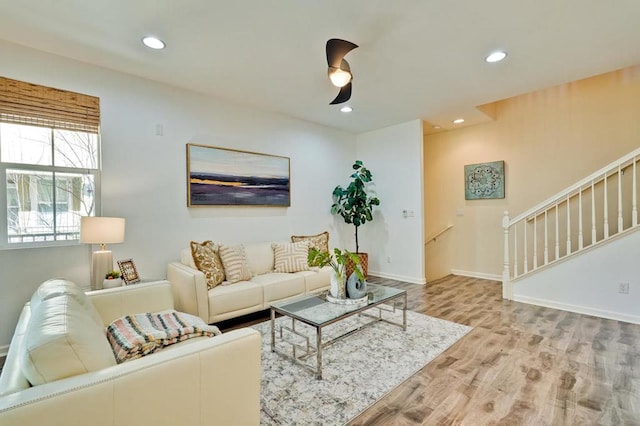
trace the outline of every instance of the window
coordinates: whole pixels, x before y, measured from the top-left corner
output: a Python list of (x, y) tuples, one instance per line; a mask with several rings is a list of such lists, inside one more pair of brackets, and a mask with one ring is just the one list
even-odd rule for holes
[[(80, 120), (69, 113), (68, 107), (80, 111), (85, 108), (77, 102), (79, 96), (87, 96), (0, 78), (0, 173), (6, 183), (0, 187), (0, 200), (6, 200), (6, 214), (0, 209), (0, 247), (39, 246), (57, 244), (62, 241), (75, 241), (79, 240), (80, 216), (94, 216), (98, 207), (100, 174), (99, 163), (99, 136), (96, 122), (87, 123), (85, 114), (80, 114)], [(17, 92), (24, 92), (28, 87), (27, 108), (20, 109), (20, 103), (14, 101), (7, 106), (6, 98), (15, 97)], [(46, 95), (40, 102), (48, 109), (43, 113), (33, 106), (34, 100), (34, 86)], [(51, 100), (51, 92), (58, 98), (62, 97), (72, 102), (56, 104), (56, 99)]]

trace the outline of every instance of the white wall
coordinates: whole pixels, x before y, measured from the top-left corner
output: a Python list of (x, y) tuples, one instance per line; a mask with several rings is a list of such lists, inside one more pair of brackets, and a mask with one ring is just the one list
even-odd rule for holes
[[(640, 306), (637, 301), (640, 294), (640, 267), (637, 262), (640, 257), (640, 232), (636, 231), (621, 238), (617, 238), (594, 249), (560, 263), (555, 266), (514, 282), (514, 300), (581, 313), (640, 324)], [(620, 282), (629, 283), (629, 294), (620, 294), (617, 287)]]
[[(357, 156), (373, 174), (374, 187), (381, 202), (374, 214), (374, 219), (359, 230), (360, 251), (369, 252), (369, 262), (370, 274), (383, 277), (421, 284), (425, 284), (424, 263), (423, 202), (422, 149), (422, 120), (416, 120), (409, 122), (358, 135), (357, 140)], [(413, 211), (413, 217), (403, 218), (403, 210)]]
[[(225, 103), (210, 97), (0, 41), (0, 68), (2, 76), (97, 96), (101, 98), (102, 170), (102, 215), (126, 217), (126, 242), (110, 246), (116, 259), (133, 258), (142, 277), (163, 279), (167, 262), (177, 259), (181, 248), (188, 246), (190, 240), (212, 239), (224, 243), (277, 240), (286, 240), (292, 234), (318, 233), (327, 230), (331, 232), (331, 245), (340, 245), (341, 241), (330, 213), (331, 193), (334, 186), (343, 181), (356, 153), (355, 135), (275, 114)], [(240, 207), (186, 208), (186, 169), (185, 146), (189, 142), (287, 156), (291, 158), (291, 208)], [(89, 281), (90, 247), (76, 246), (0, 251), (0, 268), (3, 272), (0, 287), (0, 353), (10, 340), (21, 308), (41, 281), (53, 277), (65, 277), (84, 285)], [(164, 136), (155, 136), (156, 124), (163, 125)], [(186, 66), (184, 78), (189, 78)]]

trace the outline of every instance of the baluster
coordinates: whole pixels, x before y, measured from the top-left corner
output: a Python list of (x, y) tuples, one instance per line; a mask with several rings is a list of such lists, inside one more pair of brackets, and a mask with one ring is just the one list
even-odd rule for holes
[(638, 222), (637, 203), (637, 182), (636, 184), (637, 179), (636, 168), (637, 160), (634, 156), (633, 162), (632, 191), (632, 226), (637, 226)]
[(528, 253), (527, 232), (527, 221), (526, 217), (523, 221), (524, 235), (524, 245), (523, 243), (524, 251), (524, 259), (523, 266), (525, 275), (528, 271)]
[(511, 285), (509, 273), (509, 216), (507, 211), (505, 211), (503, 217), (502, 224), (504, 232), (504, 259), (502, 279), (503, 283), (502, 293), (502, 297), (507, 299), (511, 299), (512, 297)]
[(514, 270), (513, 275), (515, 279), (518, 275), (518, 249), (517, 228), (517, 224), (515, 224), (513, 228), (514, 236), (514, 260), (513, 262), (514, 266)]
[(604, 239), (607, 239), (609, 236), (608, 212), (608, 199), (607, 178), (607, 174), (605, 171), (604, 178), (604, 232)]
[(622, 204), (622, 172), (621, 165), (619, 165), (618, 168), (618, 233), (622, 232), (623, 231), (623, 227)]
[(596, 232), (596, 223), (595, 200), (595, 190), (594, 181), (592, 181), (591, 188), (591, 212), (592, 224), (591, 241), (591, 245), (595, 244), (596, 242), (597, 237)]
[(534, 218), (533, 242), (533, 270), (537, 269), (538, 265), (537, 258), (537, 215), (535, 215)]
[(555, 207), (555, 259), (553, 260), (558, 260), (560, 256), (560, 251), (559, 232), (559, 214), (558, 212), (559, 208), (559, 204), (556, 204)]
[(578, 206), (578, 250), (582, 250), (583, 246), (583, 230), (582, 207), (582, 188), (579, 189)]
[(549, 210), (545, 210), (544, 215), (544, 265), (548, 264), (548, 224), (547, 222), (548, 218), (547, 211)]
[(567, 256), (572, 253), (571, 246), (571, 231), (570, 210), (570, 197), (571, 196), (567, 195), (567, 227), (567, 231), (566, 252), (566, 256)]

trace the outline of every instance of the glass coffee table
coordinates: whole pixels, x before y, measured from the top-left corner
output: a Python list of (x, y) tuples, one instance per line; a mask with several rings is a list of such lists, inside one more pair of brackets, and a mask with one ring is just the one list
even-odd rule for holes
[[(326, 300), (326, 294), (302, 297), (284, 302), (272, 304), (270, 309), (271, 321), (271, 350), (292, 360), (307, 368), (312, 368), (300, 361), (315, 356), (316, 360), (315, 374), (317, 379), (322, 379), (322, 353), (323, 349), (339, 340), (380, 321), (386, 322), (397, 325), (406, 331), (407, 294), (405, 290), (373, 284), (367, 284), (367, 300), (357, 304), (343, 304), (333, 303)], [(322, 342), (322, 332), (323, 328), (355, 315), (360, 315), (371, 320), (339, 336), (327, 341)], [(292, 355), (278, 350), (276, 346), (276, 326), (275, 321), (276, 313), (280, 314), (291, 319), (290, 326), (282, 324), (279, 328), (279, 338), (292, 346)], [(296, 322), (300, 322), (315, 329), (315, 347), (310, 341), (309, 337), (296, 330)], [(402, 324), (384, 318), (383, 311), (395, 312), (400, 304), (402, 311)], [(375, 314), (371, 314), (370, 310), (374, 310)], [(295, 341), (287, 336), (295, 337)]]

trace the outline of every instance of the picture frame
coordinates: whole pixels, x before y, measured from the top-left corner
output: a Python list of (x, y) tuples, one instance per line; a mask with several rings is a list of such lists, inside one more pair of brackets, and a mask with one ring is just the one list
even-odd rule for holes
[(140, 282), (140, 280), (135, 264), (132, 259), (127, 259), (125, 260), (119, 260), (117, 261), (121, 274), (123, 280), (126, 286), (127, 285), (135, 283)]
[(466, 165), (464, 166), (465, 188), (465, 200), (490, 199), (501, 199), (505, 198), (505, 161), (490, 162)]
[(218, 206), (253, 206), (286, 207), (291, 206), (290, 193), (290, 158), (281, 156), (210, 146), (188, 143), (186, 147), (187, 167), (187, 207)]

